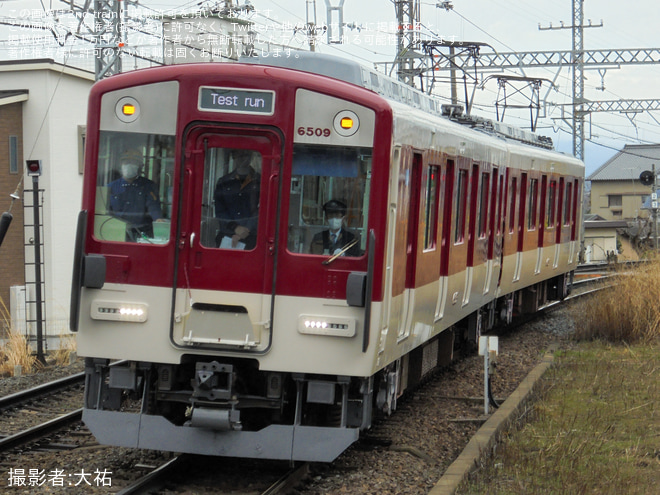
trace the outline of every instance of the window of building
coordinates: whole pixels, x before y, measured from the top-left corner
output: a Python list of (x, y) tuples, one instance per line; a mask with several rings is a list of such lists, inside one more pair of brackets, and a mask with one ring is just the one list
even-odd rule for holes
[(19, 170), (18, 169), (18, 136), (9, 136), (9, 173), (13, 174), (17, 174)]
[(79, 174), (83, 174), (84, 170), (84, 159), (86, 136), (86, 126), (82, 125), (78, 125), (78, 170)]
[(622, 195), (608, 195), (608, 207), (621, 207), (622, 205)]

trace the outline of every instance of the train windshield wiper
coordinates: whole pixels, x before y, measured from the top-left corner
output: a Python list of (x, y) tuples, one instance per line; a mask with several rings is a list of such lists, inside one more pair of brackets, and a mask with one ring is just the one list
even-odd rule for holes
[(327, 259), (322, 262), (323, 265), (327, 265), (331, 263), (336, 259), (341, 256), (358, 242), (358, 239), (356, 238), (348, 244), (340, 251), (334, 254), (334, 255)]

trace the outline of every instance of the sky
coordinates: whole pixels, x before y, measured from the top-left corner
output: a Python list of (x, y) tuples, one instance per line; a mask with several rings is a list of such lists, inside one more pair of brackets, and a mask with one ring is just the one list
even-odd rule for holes
[[(421, 0), (421, 33), (425, 37), (460, 43), (465, 41), (486, 43), (498, 52), (567, 51), (572, 47), (571, 29), (555, 29), (571, 25), (572, 0), (452, 0), (450, 11), (437, 6), (444, 2)], [(337, 8), (343, 2), (343, 15), (345, 40), (344, 44), (327, 44), (323, 35), (317, 45), (317, 51), (356, 59), (366, 65), (393, 61), (396, 45), (396, 17), (393, 0), (249, 0), (254, 8), (250, 18), (261, 31), (275, 42), (298, 48), (306, 48), (309, 42), (303, 33), (293, 28), (315, 18), (318, 26), (327, 22), (327, 4)], [(584, 24), (595, 26), (584, 29), (584, 48), (588, 50), (659, 48), (660, 8), (649, 0), (634, 0), (625, 4), (612, 0), (583, 0)], [(598, 112), (588, 116), (585, 125), (587, 141), (584, 152), (587, 174), (593, 172), (626, 144), (660, 143), (660, 111), (630, 115)], [(660, 79), (660, 66), (609, 66), (606, 71), (586, 70), (585, 97), (589, 100), (660, 99), (660, 90), (655, 82)], [(572, 153), (571, 120), (563, 120), (561, 107), (549, 105), (542, 109), (537, 132), (552, 137), (558, 151)], [(572, 99), (571, 70), (537, 67), (524, 70), (524, 75), (554, 80), (558, 89), (552, 90), (544, 83), (540, 91), (549, 103), (569, 104)], [(67, 8), (66, 3), (54, 0), (0, 0), (0, 18), (31, 18), (37, 10)], [(184, 12), (215, 3), (205, 0), (141, 0), (140, 4), (145, 12), (166, 10)], [(476, 92), (473, 113), (494, 119), (498, 87), (496, 81), (492, 80)], [(505, 122), (521, 127), (529, 127), (529, 110), (507, 110)], [(436, 91), (440, 97), (449, 97), (449, 87), (437, 86)], [(0, 58), (7, 59), (6, 37), (0, 45)], [(330, 23), (337, 23), (336, 10)], [(244, 4), (246, 0), (234, 0), (234, 4)], [(523, 75), (518, 72), (506, 72), (511, 75)], [(485, 46), (481, 52), (492, 50)]]

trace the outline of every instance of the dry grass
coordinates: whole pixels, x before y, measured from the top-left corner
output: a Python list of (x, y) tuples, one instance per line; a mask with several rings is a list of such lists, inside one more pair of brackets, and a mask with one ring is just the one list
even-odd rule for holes
[(547, 394), (535, 406), (533, 420), (505, 439), (486, 469), (473, 473), (470, 483), (460, 487), (459, 494), (641, 494), (655, 493), (660, 483), (660, 408), (660, 345), (616, 346), (600, 341), (581, 344), (581, 350), (558, 356), (558, 364), (544, 379)]
[(629, 344), (657, 341), (660, 337), (660, 260), (657, 259), (632, 270), (621, 271), (614, 288), (601, 291), (595, 296), (587, 300), (577, 303), (573, 309), (573, 315), (576, 322), (576, 339), (584, 341), (599, 339), (611, 342), (624, 342)]
[(52, 351), (49, 355), (49, 357), (56, 366), (66, 366), (70, 364), (72, 354), (76, 352), (76, 341), (74, 335), (61, 333), (59, 336), (59, 342), (60, 346), (58, 350)]
[(36, 359), (28, 345), (25, 338), (21, 333), (14, 330), (11, 325), (11, 318), (7, 307), (0, 297), (0, 319), (3, 323), (5, 328), (8, 329), (4, 344), (0, 348), (0, 376), (4, 376), (13, 375), (16, 366), (21, 365), (21, 373), (28, 373), (32, 372), (37, 363)]

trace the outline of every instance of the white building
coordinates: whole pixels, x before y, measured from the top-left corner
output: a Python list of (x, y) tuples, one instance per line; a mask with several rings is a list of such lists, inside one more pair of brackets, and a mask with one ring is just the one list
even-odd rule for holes
[[(82, 149), (87, 113), (87, 103), (89, 91), (94, 81), (94, 74), (47, 60), (0, 61), (0, 86), (4, 91), (16, 90), (28, 95), (22, 102), (22, 156), (24, 160), (19, 166), (16, 182), (20, 179), (20, 167), (25, 167), (25, 160), (40, 159), (42, 164), (42, 174), (39, 178), (39, 188), (43, 190), (42, 205), (43, 242), (44, 246), (43, 256), (45, 289), (44, 293), (46, 325), (44, 329), (46, 335), (55, 336), (68, 331), (68, 325), (74, 242), (77, 217), (81, 203), (82, 181)], [(25, 200), (24, 217), (25, 224), (31, 224), (33, 216), (31, 206), (31, 192), (24, 194), (23, 189), (32, 191), (32, 178), (24, 175), (24, 183), (18, 194)], [(34, 259), (34, 248), (28, 244), (33, 231), (28, 227), (25, 231), (26, 240), (25, 259), (28, 264)], [(1, 190), (0, 210), (5, 210), (10, 198)], [(3, 263), (11, 259), (11, 253), (3, 252)], [(14, 222), (10, 229), (23, 229), (24, 225), (19, 225)], [(29, 284), (30, 275), (26, 273), (26, 280)]]

